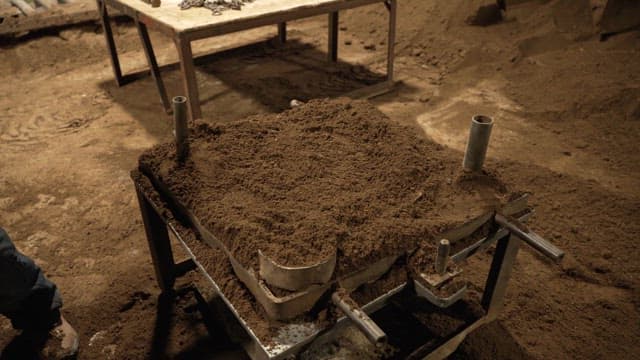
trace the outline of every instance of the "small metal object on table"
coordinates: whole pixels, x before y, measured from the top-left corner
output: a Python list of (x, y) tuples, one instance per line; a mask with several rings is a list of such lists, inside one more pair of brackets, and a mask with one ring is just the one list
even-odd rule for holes
[(328, 60), (335, 62), (338, 58), (338, 15), (340, 11), (377, 3), (383, 3), (389, 12), (388, 50), (387, 59), (387, 80), (382, 84), (374, 85), (379, 94), (381, 88), (385, 87), (390, 89), (393, 83), (394, 53), (396, 26), (397, 0), (302, 0), (292, 1), (270, 0), (258, 0), (245, 6), (239, 11), (226, 11), (217, 16), (212, 16), (210, 10), (198, 8), (181, 11), (178, 4), (181, 0), (163, 0), (157, 8), (140, 0), (96, 0), (114, 73), (116, 83), (121, 86), (131, 81), (134, 77), (123, 75), (108, 14), (107, 7), (115, 8), (122, 14), (133, 19), (137, 27), (152, 75), (156, 83), (165, 110), (170, 113), (171, 107), (148, 33), (147, 27), (160, 31), (173, 39), (178, 53), (181, 75), (184, 88), (183, 94), (189, 99), (189, 112), (191, 120), (201, 118), (201, 112), (191, 42), (198, 40), (268, 25), (277, 25), (279, 42), (285, 42), (287, 37), (286, 22), (313, 16), (328, 14), (329, 20), (329, 33)]

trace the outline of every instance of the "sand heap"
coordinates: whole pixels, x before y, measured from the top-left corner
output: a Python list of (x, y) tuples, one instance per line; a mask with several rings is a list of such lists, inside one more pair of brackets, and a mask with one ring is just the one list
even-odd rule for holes
[(191, 154), (183, 165), (176, 164), (174, 143), (160, 144), (140, 156), (140, 170), (156, 178), (221, 241), (246, 268), (257, 269), (258, 249), (281, 265), (296, 266), (315, 264), (338, 252), (337, 274), (345, 274), (383, 257), (416, 248), (421, 241), (436, 240), (436, 235), (501, 204), (507, 196), (505, 187), (495, 176), (484, 174), (478, 177), (460, 176), (461, 155), (429, 141), (416, 129), (396, 124), (366, 101), (338, 100), (315, 100), (280, 114), (256, 116), (215, 126), (199, 123), (191, 130)]

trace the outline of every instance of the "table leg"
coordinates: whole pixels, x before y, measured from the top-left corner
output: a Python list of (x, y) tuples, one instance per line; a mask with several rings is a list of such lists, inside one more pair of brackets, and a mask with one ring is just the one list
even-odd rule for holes
[(195, 73), (195, 70), (191, 45), (190, 40), (178, 36), (174, 39), (178, 52), (185, 95), (188, 99), (190, 116), (191, 120), (193, 120), (201, 118), (201, 110), (199, 101), (199, 97)]
[(338, 49), (339, 13), (337, 12), (331, 12), (328, 16), (328, 59), (332, 62), (336, 62), (338, 58)]
[(169, 102), (168, 97), (160, 72), (146, 25), (136, 19), (136, 24), (138, 31), (149, 66), (152, 75), (158, 89), (165, 112), (171, 113), (171, 105)]
[(489, 320), (495, 319), (503, 306), (504, 298), (511, 273), (519, 248), (521, 240), (514, 236), (508, 235), (498, 240), (489, 273), (487, 278), (481, 303), (487, 314)]
[(389, 11), (389, 23), (388, 42), (387, 65), (387, 81), (393, 81), (394, 77), (395, 46), (396, 33), (397, 11), (397, 0), (387, 0), (386, 5)]
[(120, 86), (124, 85), (124, 81), (119, 61), (116, 47), (113, 35), (106, 4), (103, 0), (97, 0), (97, 6), (105, 37), (107, 46), (109, 51), (112, 67), (117, 85)]
[(282, 44), (286, 43), (287, 39), (287, 23), (285, 22), (283, 22), (278, 24), (278, 37), (280, 44)]
[(138, 199), (144, 225), (149, 248), (154, 266), (157, 280), (159, 286), (163, 292), (172, 292), (175, 281), (175, 264), (171, 248), (167, 227), (162, 219), (139, 189), (136, 189)]

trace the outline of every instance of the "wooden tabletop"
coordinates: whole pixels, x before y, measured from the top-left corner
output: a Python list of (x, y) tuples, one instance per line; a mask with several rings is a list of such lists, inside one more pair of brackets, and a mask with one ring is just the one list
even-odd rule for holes
[(298, 18), (365, 5), (373, 3), (382, 2), (382, 0), (256, 0), (251, 3), (246, 3), (241, 10), (224, 10), (221, 15), (214, 16), (211, 10), (204, 8), (192, 8), (185, 10), (181, 10), (178, 5), (181, 0), (162, 0), (160, 7), (155, 8), (141, 0), (111, 0), (106, 3), (113, 2), (132, 9), (143, 16), (169, 28), (178, 33), (206, 29), (212, 32), (211, 36), (216, 35), (216, 31), (220, 34), (273, 23), (277, 23), (280, 17), (282, 22)]

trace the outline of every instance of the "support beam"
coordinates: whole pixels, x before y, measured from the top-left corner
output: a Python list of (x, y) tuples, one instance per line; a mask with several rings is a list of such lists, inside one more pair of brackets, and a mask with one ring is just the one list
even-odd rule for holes
[(118, 86), (124, 86), (124, 81), (119, 61), (116, 47), (110, 22), (108, 13), (106, 5), (103, 0), (97, 0), (97, 5), (104, 33), (107, 46), (109, 53), (115, 80)]
[(389, 11), (389, 27), (388, 36), (387, 63), (387, 81), (393, 81), (394, 77), (395, 46), (396, 34), (397, 12), (397, 0), (387, 0), (385, 3)]
[(282, 44), (286, 43), (287, 39), (287, 24), (286, 22), (282, 22), (278, 24), (278, 39), (280, 43), (281, 44)]
[(166, 113), (171, 113), (171, 106), (169, 102), (167, 93), (161, 75), (146, 25), (136, 19), (136, 24), (150, 70), (152, 76), (157, 86), (163, 107)]
[(514, 236), (508, 235), (498, 240), (489, 273), (487, 278), (481, 303), (487, 314), (488, 322), (495, 319), (503, 307), (506, 290), (520, 245), (521, 240)]
[(163, 292), (172, 292), (175, 281), (176, 270), (168, 233), (166, 225), (145, 196), (141, 193), (140, 189), (136, 188), (137, 195), (144, 225), (149, 248), (155, 270), (157, 282)]
[(328, 16), (328, 58), (330, 62), (337, 62), (338, 56), (338, 50), (339, 12), (331, 12)]
[(201, 118), (201, 110), (199, 100), (199, 95), (197, 86), (195, 70), (191, 45), (190, 40), (183, 38), (179, 35), (174, 40), (178, 51), (184, 90), (184, 95), (188, 98), (190, 118), (192, 121)]

